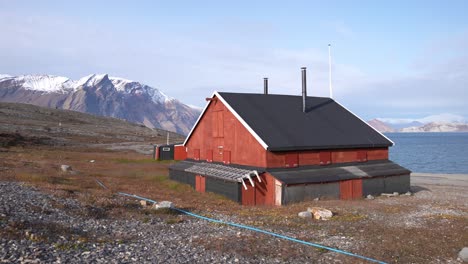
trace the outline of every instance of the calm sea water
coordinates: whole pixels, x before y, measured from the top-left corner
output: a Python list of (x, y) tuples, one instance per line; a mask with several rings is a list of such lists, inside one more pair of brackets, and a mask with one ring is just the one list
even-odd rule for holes
[(453, 173), (468, 174), (468, 133), (384, 133), (396, 144), (390, 150), (390, 159), (395, 162), (415, 172), (438, 173)]

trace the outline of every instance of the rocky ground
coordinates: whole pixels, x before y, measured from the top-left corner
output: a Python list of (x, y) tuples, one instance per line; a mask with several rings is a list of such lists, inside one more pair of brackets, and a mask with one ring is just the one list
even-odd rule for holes
[[(206, 249), (195, 241), (203, 240), (208, 242), (221, 238), (236, 239), (246, 232), (230, 226), (211, 224), (209, 222), (184, 215), (168, 212), (160, 213), (150, 212), (143, 220), (131, 217), (109, 217), (105, 208), (83, 205), (74, 199), (57, 197), (44, 193), (20, 183), (10, 182), (0, 182), (0, 261), (4, 263), (164, 263), (280, 263), (288, 262), (303, 263), (312, 261), (308, 256), (300, 257), (290, 260), (272, 257), (252, 255), (248, 257), (237, 254)], [(114, 197), (114, 205), (119, 204), (131, 211), (145, 209), (123, 197)], [(328, 263), (335, 258), (332, 254), (323, 254), (313, 260), (319, 263)]]

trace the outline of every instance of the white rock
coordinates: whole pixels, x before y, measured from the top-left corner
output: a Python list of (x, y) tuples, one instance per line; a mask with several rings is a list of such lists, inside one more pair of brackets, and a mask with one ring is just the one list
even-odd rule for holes
[(383, 193), (380, 195), (384, 196), (391, 197), (399, 196), (400, 195), (396, 192), (392, 193)]
[(413, 194), (409, 191), (407, 192), (403, 195), (410, 196)]
[(72, 171), (72, 167), (69, 165), (61, 165), (60, 167), (62, 172), (67, 172)]
[(463, 262), (468, 262), (468, 247), (464, 247), (459, 253), (458, 256)]
[(299, 212), (298, 215), (299, 217), (304, 218), (311, 218), (312, 216), (311, 212), (307, 211), (302, 211), (304, 212)]
[(316, 207), (311, 207), (313, 208), (308, 208), (307, 211), (314, 215), (314, 218), (318, 220), (329, 220), (333, 215), (332, 211), (329, 210), (324, 208)]
[(95, 160), (91, 160), (88, 162), (93, 163), (95, 162)]
[(140, 200), (140, 205), (142, 205), (144, 207), (148, 206), (148, 202), (145, 200)]
[(369, 195), (366, 196), (366, 199), (372, 200), (376, 198), (375, 197), (369, 194)]
[(158, 209), (168, 208), (172, 208), (173, 207), (173, 203), (169, 201), (162, 201), (158, 203), (153, 204), (153, 208), (157, 210)]

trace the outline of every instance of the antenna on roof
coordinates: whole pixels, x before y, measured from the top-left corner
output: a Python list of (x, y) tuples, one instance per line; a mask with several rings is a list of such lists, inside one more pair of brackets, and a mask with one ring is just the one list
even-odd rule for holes
[(331, 53), (331, 44), (328, 44), (329, 61), (329, 86), (330, 98), (333, 98), (332, 81), (332, 70)]

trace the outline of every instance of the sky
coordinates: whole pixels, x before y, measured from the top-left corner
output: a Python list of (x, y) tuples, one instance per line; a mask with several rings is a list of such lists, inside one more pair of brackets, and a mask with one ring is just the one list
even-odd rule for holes
[(186, 104), (203, 107), (206, 98), (216, 91), (263, 93), (263, 77), (269, 77), (269, 89), (271, 93), (300, 95), (301, 91), (301, 67), (307, 67), (308, 95), (329, 97), (328, 44), (332, 45), (332, 70), (333, 98), (364, 119), (384, 118), (388, 121), (419, 120), (450, 116), (457, 120), (467, 120), (468, 114), (468, 34), (468, 1), (225, 1), (20, 1), (0, 0), (0, 74), (18, 75), (29, 74), (52, 74), (76, 79), (92, 73), (104, 73), (141, 82), (156, 88)]

